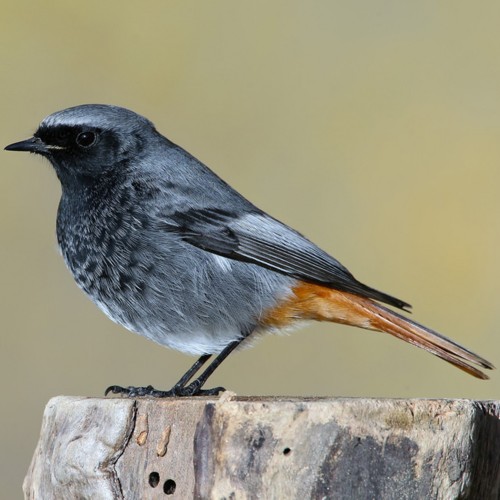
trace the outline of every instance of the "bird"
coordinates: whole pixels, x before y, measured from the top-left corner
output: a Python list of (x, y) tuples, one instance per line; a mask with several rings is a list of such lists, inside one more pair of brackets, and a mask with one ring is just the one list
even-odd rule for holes
[(199, 358), (170, 390), (158, 390), (151, 386), (140, 387), (111, 385), (104, 392), (132, 396), (170, 397), (216, 395), (226, 389), (222, 387), (204, 388), (206, 381), (231, 352), (265, 333), (276, 333), (312, 320), (333, 322), (387, 333), (425, 350), (479, 379), (489, 378), (481, 369), (494, 369), (493, 364), (452, 340), (394, 310), (410, 312), (411, 304), (359, 282), (347, 268), (300, 233), (261, 210), (230, 186), (202, 162), (158, 132), (150, 120), (126, 108), (103, 104), (83, 104), (53, 113), (43, 120), (31, 138), (8, 145), (5, 150), (30, 152), (45, 158), (52, 164), (62, 187), (56, 229), (58, 245), (67, 266), (77, 284), (112, 321), (159, 344)]

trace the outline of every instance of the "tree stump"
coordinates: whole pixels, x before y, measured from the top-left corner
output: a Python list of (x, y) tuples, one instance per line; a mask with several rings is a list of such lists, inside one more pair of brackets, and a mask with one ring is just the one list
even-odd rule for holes
[(401, 400), (330, 398), (244, 398), (225, 392), (220, 398), (152, 399), (94, 399), (79, 397), (58, 397), (50, 400), (45, 410), (40, 439), (23, 487), (26, 499), (154, 499), (331, 499), (500, 499), (500, 402), (483, 402), (464, 400)]

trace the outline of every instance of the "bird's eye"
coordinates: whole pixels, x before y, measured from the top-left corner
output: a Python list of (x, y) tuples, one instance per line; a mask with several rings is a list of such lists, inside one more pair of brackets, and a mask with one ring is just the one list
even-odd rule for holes
[(77, 145), (83, 148), (88, 148), (92, 146), (96, 141), (97, 137), (96, 133), (89, 131), (85, 132), (81, 132), (76, 138), (76, 141)]

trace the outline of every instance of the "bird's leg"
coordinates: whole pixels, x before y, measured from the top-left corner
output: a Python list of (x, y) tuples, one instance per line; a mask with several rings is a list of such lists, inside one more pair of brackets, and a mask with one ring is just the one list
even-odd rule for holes
[(111, 386), (106, 389), (105, 393), (123, 394), (129, 397), (148, 396), (161, 398), (172, 397), (201, 396), (207, 396), (216, 395), (226, 390), (222, 387), (216, 387), (211, 389), (203, 390), (201, 388), (210, 376), (216, 369), (226, 358), (242, 341), (246, 337), (242, 337), (241, 339), (234, 341), (228, 345), (222, 350), (201, 375), (190, 384), (186, 385), (189, 381), (207, 361), (211, 355), (209, 354), (202, 355), (171, 389), (167, 391), (156, 390), (153, 386), (141, 387), (131, 387)]
[(206, 390), (202, 390), (201, 388), (207, 380), (216, 369), (229, 355), (242, 341), (246, 337), (242, 337), (241, 339), (234, 341), (225, 347), (217, 356), (200, 376), (187, 386), (179, 384), (182, 380), (186, 382), (190, 379), (185, 379), (185, 375), (171, 391), (176, 391), (176, 396), (187, 396), (210, 395), (216, 395), (226, 390), (222, 387), (218, 387)]
[(211, 356), (211, 354), (205, 354), (200, 357), (188, 370), (174, 386), (171, 390), (167, 391), (156, 390), (153, 386), (139, 387), (135, 387), (131, 386), (127, 387), (123, 387), (115, 385), (108, 387), (105, 392), (105, 396), (109, 393), (118, 394), (124, 394), (129, 397), (143, 396), (164, 397), (172, 397), (178, 395), (177, 391), (185, 386), (188, 382), (206, 362)]
[(211, 356), (211, 354), (205, 354), (200, 357), (187, 371), (181, 378), (174, 386), (172, 390), (176, 387), (184, 387), (189, 381), (198, 371), (206, 362)]

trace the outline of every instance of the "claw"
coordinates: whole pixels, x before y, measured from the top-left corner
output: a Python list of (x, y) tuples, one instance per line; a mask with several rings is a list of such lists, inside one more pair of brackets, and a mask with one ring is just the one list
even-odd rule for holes
[(104, 395), (107, 396), (110, 392), (114, 394), (117, 394), (122, 393), (126, 390), (123, 387), (115, 385), (111, 385), (105, 390)]
[(226, 389), (223, 387), (218, 387), (210, 389), (200, 389), (198, 384), (193, 383), (186, 387), (179, 389), (176, 395), (183, 397), (196, 396), (213, 396), (225, 391)]
[(222, 392), (226, 390), (224, 387), (218, 387), (210, 389), (200, 389), (198, 384), (192, 384), (186, 387), (178, 388), (174, 388), (170, 391), (173, 391), (176, 397), (187, 397), (210, 396), (215, 396)]

